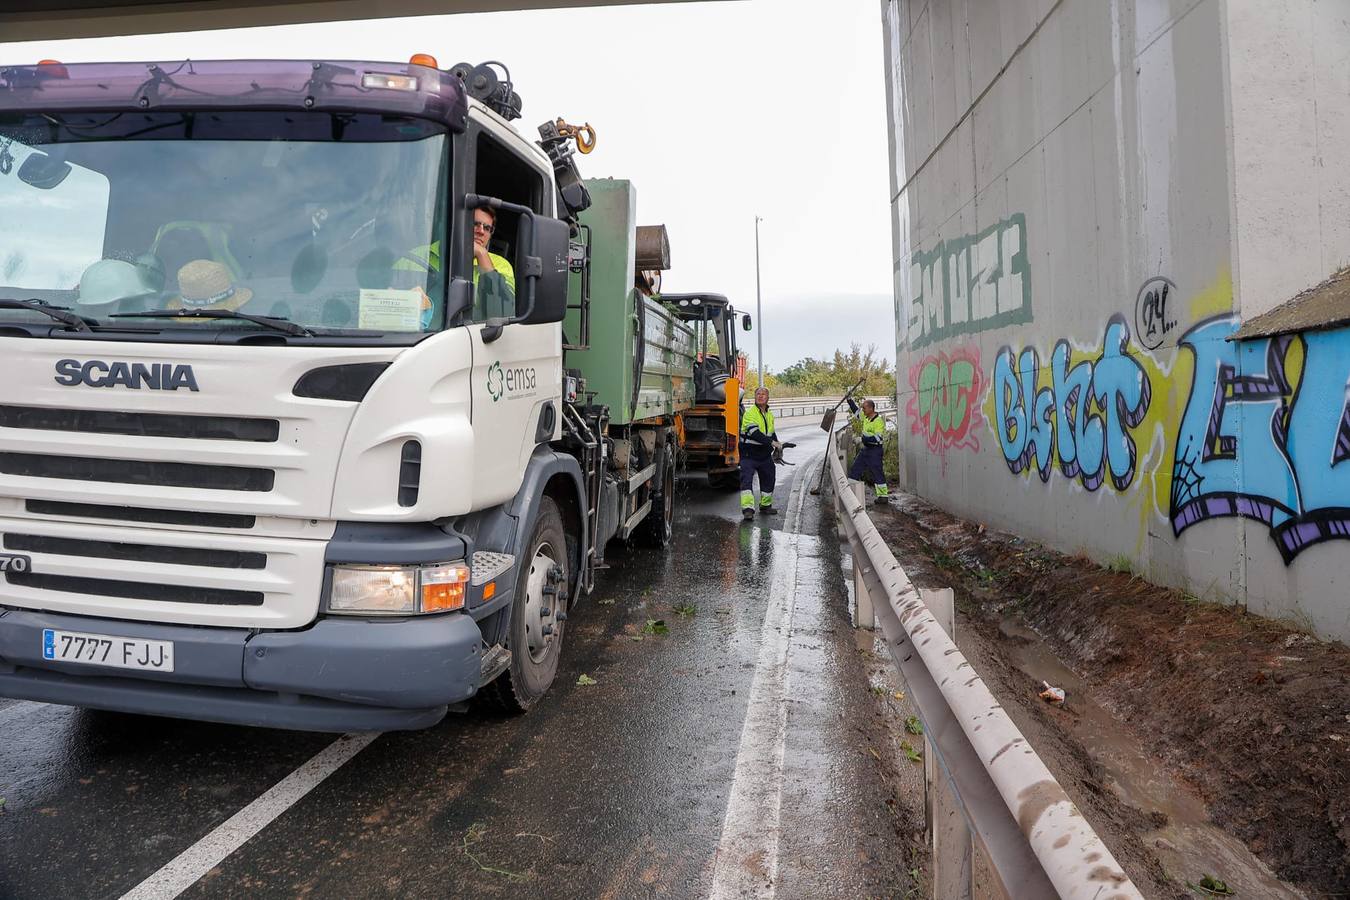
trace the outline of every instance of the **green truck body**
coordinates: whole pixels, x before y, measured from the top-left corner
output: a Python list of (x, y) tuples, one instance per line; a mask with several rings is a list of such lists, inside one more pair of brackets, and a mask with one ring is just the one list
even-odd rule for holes
[[(611, 179), (586, 180), (593, 204), (578, 218), (590, 231), (590, 339), (587, 349), (567, 352), (566, 366), (580, 370), (595, 403), (610, 407), (609, 424), (619, 426), (671, 417), (693, 405), (695, 394), (693, 375), (695, 352), (694, 330), (680, 321), (658, 301), (647, 297), (635, 287), (637, 215), (635, 189), (630, 181)], [(571, 307), (563, 329), (569, 339), (580, 340), (582, 329), (580, 306), (582, 276), (571, 276)]]

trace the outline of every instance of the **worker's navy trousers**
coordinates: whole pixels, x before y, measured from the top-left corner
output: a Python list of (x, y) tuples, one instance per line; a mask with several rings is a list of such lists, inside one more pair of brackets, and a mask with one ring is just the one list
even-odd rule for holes
[(755, 474), (758, 474), (762, 505), (771, 505), (776, 478), (776, 468), (771, 456), (756, 460), (743, 452), (740, 459), (740, 486), (743, 500), (741, 505), (750, 506), (745, 500), (748, 492), (752, 492)]
[(882, 485), (886, 483), (883, 465), (883, 448), (879, 445), (863, 445), (861, 449), (856, 456), (850, 469), (849, 478), (856, 480), (865, 480), (877, 485)]

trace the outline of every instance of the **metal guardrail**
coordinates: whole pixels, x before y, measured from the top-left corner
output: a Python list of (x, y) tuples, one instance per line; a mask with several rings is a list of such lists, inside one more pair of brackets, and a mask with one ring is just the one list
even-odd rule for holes
[(1005, 895), (1012, 898), (1057, 896), (1074, 900), (1141, 900), (1142, 895), (1040, 759), (922, 599), (868, 516), (864, 504), (850, 487), (841, 457), (853, 440), (850, 428), (831, 433), (826, 456), (840, 520), (850, 542), (860, 588), (868, 593), (890, 649), (905, 678), (940, 766), (933, 770), (945, 776), (970, 829), (979, 840)]
[[(770, 397), (769, 406), (776, 418), (791, 418), (805, 416), (823, 415), (827, 411), (840, 405), (840, 397), (815, 397), (774, 399)], [(893, 411), (895, 407), (895, 397), (870, 397), (876, 405), (877, 410), (882, 412)]]

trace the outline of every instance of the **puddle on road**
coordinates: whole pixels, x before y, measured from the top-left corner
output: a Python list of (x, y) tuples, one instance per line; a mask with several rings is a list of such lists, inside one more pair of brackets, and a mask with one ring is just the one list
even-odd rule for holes
[(1056, 718), (1059, 726), (1072, 735), (1105, 771), (1107, 788), (1126, 804), (1158, 820), (1165, 815), (1166, 825), (1140, 835), (1172, 877), (1180, 884), (1198, 881), (1204, 873), (1224, 880), (1239, 896), (1306, 900), (1306, 895), (1279, 880), (1243, 843), (1210, 821), (1204, 802), (1176, 780), (1123, 731), (1111, 712), (1094, 702), (1083, 680), (1063, 664), (1036, 632), (1017, 619), (1005, 618), (1000, 624), (1000, 633), (1009, 640), (1002, 645), (1003, 653), (1028, 677), (1065, 689), (1067, 714)]

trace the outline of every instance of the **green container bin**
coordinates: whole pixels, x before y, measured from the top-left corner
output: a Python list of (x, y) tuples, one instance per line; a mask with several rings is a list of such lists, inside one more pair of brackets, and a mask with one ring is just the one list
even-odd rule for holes
[[(694, 404), (693, 368), (695, 353), (693, 330), (673, 317), (660, 302), (646, 297), (635, 288), (636, 230), (636, 192), (627, 180), (597, 179), (585, 182), (594, 203), (579, 219), (591, 229), (590, 348), (567, 351), (566, 366), (579, 369), (586, 382), (586, 390), (595, 394), (595, 402), (609, 406), (611, 425), (623, 425), (672, 416)], [(575, 341), (581, 334), (579, 310), (570, 310), (565, 323), (565, 333)], [(572, 275), (570, 303), (575, 306), (580, 302), (580, 276)]]

